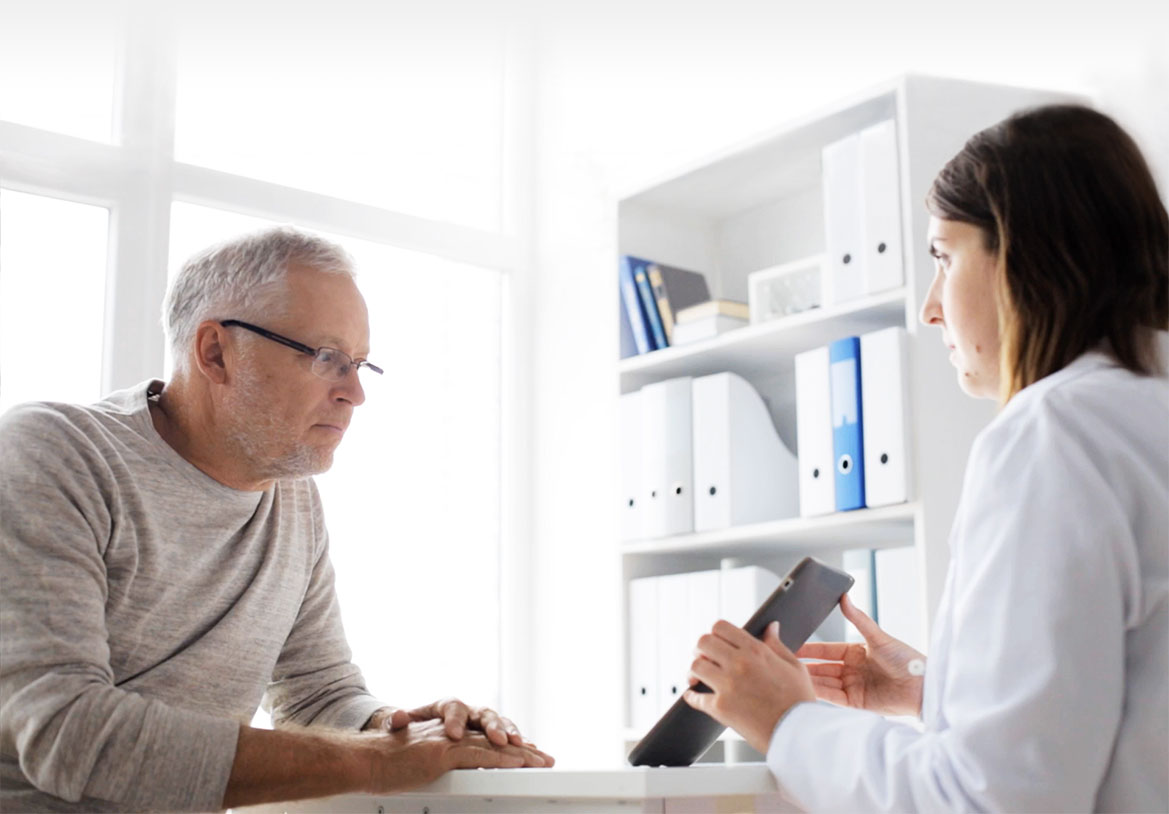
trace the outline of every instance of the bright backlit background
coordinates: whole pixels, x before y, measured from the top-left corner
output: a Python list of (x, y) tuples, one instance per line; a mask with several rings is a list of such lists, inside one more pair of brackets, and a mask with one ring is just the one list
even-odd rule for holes
[(616, 426), (615, 200), (629, 191), (906, 71), (1079, 92), (1116, 117), (1139, 139), (1165, 191), (1169, 175), (1169, 4), (1136, 0), (945, 5), (917, 0), (777, 3), (766, 0), (557, 3), (386, 2), (176, 3), (173, 19), (148, 0), (0, 0), (0, 408), (31, 397), (85, 401), (165, 371), (158, 313), (167, 277), (191, 251), (258, 224), (287, 221), (335, 238), (354, 253), (372, 315), (372, 358), (388, 372), (357, 417), (332, 471), (321, 480), (348, 634), (373, 689), (395, 704), (418, 704), (448, 693), (502, 707), (566, 767), (619, 761), (622, 694), (618, 533), (611, 506)]

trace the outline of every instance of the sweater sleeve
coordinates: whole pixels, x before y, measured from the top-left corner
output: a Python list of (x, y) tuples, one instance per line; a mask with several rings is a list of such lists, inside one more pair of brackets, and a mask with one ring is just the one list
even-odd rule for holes
[(104, 553), (114, 524), (112, 478), (83, 428), (51, 408), (30, 406), (11, 410), (0, 423), (0, 595), (0, 749), (8, 759), (15, 759), (28, 782), (43, 792), (74, 803), (90, 797), (135, 810), (205, 811), (220, 808), (236, 749), (239, 723), (169, 706), (115, 686), (110, 662), (105, 613), (107, 589)]
[(317, 548), (309, 584), (295, 622), (283, 646), (264, 700), (264, 706), (271, 712), (274, 725), (324, 726), (339, 729), (360, 729), (375, 711), (385, 705), (369, 694), (360, 670), (352, 661), (352, 655), (345, 636), (339, 603), (335, 590), (335, 573), (328, 555), (328, 539), (316, 486), (310, 482)]
[(974, 445), (960, 516), (954, 530), (955, 576), (950, 608), (949, 653), (941, 683), (941, 714), (937, 725), (923, 733), (867, 712), (815, 704), (799, 705), (776, 727), (767, 760), (783, 788), (811, 810), (864, 811), (954, 810), (1061, 811), (1091, 810), (1110, 759), (1125, 697), (1125, 631), (1139, 580), (1130, 525), (1121, 504), (1092, 461), (1049, 411), (1038, 411), (1023, 422), (1004, 422)]

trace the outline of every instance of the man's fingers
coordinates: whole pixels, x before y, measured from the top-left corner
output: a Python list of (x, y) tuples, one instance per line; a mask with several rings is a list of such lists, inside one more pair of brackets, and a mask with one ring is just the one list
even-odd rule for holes
[(537, 748), (532, 744), (527, 744), (524, 748), (525, 750), (538, 756), (543, 762), (543, 767), (552, 767), (555, 763), (555, 758), (551, 755)]
[(387, 719), (389, 731), (397, 731), (405, 728), (410, 724), (413, 719), (411, 713), (402, 709), (395, 709)]
[(450, 700), (442, 703), (440, 710), (446, 734), (453, 740), (460, 740), (466, 732), (467, 724), (471, 712), (467, 705), (458, 700)]
[(518, 728), (510, 719), (500, 716), (500, 724), (509, 742), (514, 745), (519, 746), (531, 745), (526, 742)]
[(506, 730), (502, 718), (493, 710), (484, 707), (472, 715), (470, 722), (473, 727), (480, 728), (493, 744), (502, 746), (510, 742), (510, 733)]
[(463, 769), (472, 768), (519, 768), (529, 765), (528, 760), (519, 750), (510, 752), (481, 746), (462, 745), (453, 749), (449, 752), (451, 767)]

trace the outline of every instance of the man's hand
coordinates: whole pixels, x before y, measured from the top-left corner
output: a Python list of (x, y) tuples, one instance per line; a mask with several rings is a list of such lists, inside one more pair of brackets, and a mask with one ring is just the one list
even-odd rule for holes
[[(816, 700), (808, 670), (779, 639), (779, 624), (775, 622), (768, 626), (762, 640), (725, 621), (718, 621), (711, 632), (700, 637), (697, 648), (698, 657), (691, 665), (690, 688), (682, 695), (688, 704), (740, 733), (753, 748), (766, 755), (773, 730), (784, 713), (797, 702)], [(700, 681), (711, 689), (710, 693), (697, 692), (692, 687)]]
[(393, 719), (393, 709), (377, 718), (378, 727), (362, 733), (313, 728), (255, 729), (241, 724), (235, 755), (223, 802), (224, 809), (270, 802), (305, 799), (357, 792), (392, 794), (427, 784), (452, 768), (494, 768), (551, 767), (555, 759), (530, 744), (493, 743), (486, 734), (477, 731), (465, 732), (457, 740), (450, 737), (446, 722), (437, 718), (408, 724), (393, 730), (381, 725), (383, 718)]
[(387, 707), (380, 709), (373, 714), (363, 729), (395, 732), (404, 729), (411, 723), (438, 720), (443, 721), (443, 728), (449, 738), (456, 741), (462, 739), (468, 729), (482, 732), (491, 743), (498, 746), (510, 744), (521, 747), (535, 745), (526, 742), (513, 722), (488, 708), (472, 708), (457, 699), (449, 698), (409, 711), (398, 708)]
[(457, 739), (452, 739), (446, 722), (431, 718), (373, 736), (370, 740), (370, 782), (367, 791), (371, 793), (397, 793), (429, 783), (450, 769), (491, 768), (551, 767), (555, 761), (551, 756), (529, 745), (495, 744), (486, 735), (476, 731), (465, 732)]
[(807, 665), (817, 696), (835, 704), (894, 715), (920, 715), (923, 697), (925, 656), (906, 644), (883, 632), (872, 619), (855, 607), (846, 594), (840, 601), (842, 612), (864, 637), (865, 643), (807, 643), (795, 654), (802, 658), (820, 659), (826, 662)]

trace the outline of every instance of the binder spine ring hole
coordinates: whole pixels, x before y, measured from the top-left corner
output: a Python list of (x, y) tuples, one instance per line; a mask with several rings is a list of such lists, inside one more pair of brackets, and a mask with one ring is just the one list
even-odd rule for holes
[(877, 252), (883, 254), (886, 250), (886, 243), (882, 242), (877, 245)]
[(709, 494), (712, 496), (716, 495), (717, 489), (714, 485), (709, 488)]
[(673, 493), (679, 497), (683, 492), (683, 487), (680, 485), (675, 485), (673, 488)]
[(887, 464), (889, 459), (889, 457), (887, 453), (882, 453), (880, 457), (880, 462), (883, 464)]
[(845, 264), (849, 264), (851, 261), (851, 254), (845, 253), (847, 254), (843, 255), (842, 262)]
[(842, 455), (838, 462), (838, 468), (841, 474), (847, 474), (852, 469), (852, 460), (850, 455)]
[(658, 494), (656, 490), (652, 490), (654, 491), (651, 491), (651, 497), (652, 499), (656, 499), (657, 495)]
[(816, 479), (820, 478), (820, 470), (818, 467), (812, 470), (812, 477)]
[(781, 586), (784, 590), (788, 589), (793, 585), (793, 581), (791, 578), (787, 578), (782, 582)]

